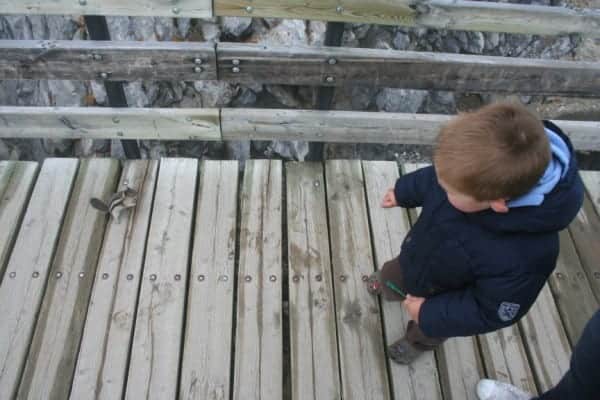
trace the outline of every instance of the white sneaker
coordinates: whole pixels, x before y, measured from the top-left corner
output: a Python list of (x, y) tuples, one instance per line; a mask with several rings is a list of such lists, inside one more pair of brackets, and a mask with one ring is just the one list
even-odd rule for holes
[(477, 394), (480, 400), (529, 400), (533, 398), (533, 396), (512, 385), (498, 381), (485, 379), (479, 381), (477, 388)]

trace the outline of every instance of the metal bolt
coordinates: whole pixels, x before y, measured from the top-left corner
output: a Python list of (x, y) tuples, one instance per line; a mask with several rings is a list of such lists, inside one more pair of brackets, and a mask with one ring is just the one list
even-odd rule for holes
[(117, 117), (113, 117), (112, 120), (115, 124), (119, 123), (120, 121), (121, 120)]
[(328, 83), (333, 83), (335, 82), (335, 78), (332, 76), (327, 76), (325, 80)]
[(228, 276), (226, 275), (221, 275), (219, 278), (219, 280), (224, 282), (228, 281)]
[(252, 13), (253, 11), (253, 7), (251, 6), (247, 6), (245, 9), (246, 12), (248, 13)]
[(321, 132), (319, 132), (315, 135), (318, 137), (322, 137), (325, 135)]
[(365, 282), (369, 280), (369, 277), (367, 275), (363, 275), (362, 277), (362, 281)]
[(240, 72), (240, 68), (238, 67), (233, 67), (232, 70), (233, 73), (238, 73)]
[(203, 62), (201, 58), (196, 58), (195, 57), (194, 62), (196, 65), (201, 65)]
[(92, 57), (94, 60), (98, 61), (102, 60), (102, 55), (98, 54), (93, 54)]
[(197, 280), (200, 282), (203, 282), (205, 280), (205, 276), (201, 274), (197, 276)]
[(341, 281), (344, 282), (345, 282), (347, 278), (346, 275), (341, 275), (340, 278)]
[(36, 271), (32, 273), (32, 277), (34, 278), (38, 278), (39, 276), (39, 272)]
[(128, 274), (126, 277), (126, 279), (130, 281), (133, 280), (133, 276), (134, 278), (133, 274)]
[(240, 60), (238, 59), (233, 59), (232, 62), (233, 65), (236, 66), (240, 65)]
[(109, 74), (105, 72), (101, 72), (99, 76), (100, 76), (101, 79), (107, 79), (109, 76)]
[(319, 187), (320, 185), (320, 181), (316, 180), (318, 181), (314, 181), (314, 185), (315, 187)]
[(196, 73), (200, 73), (203, 72), (203, 68), (199, 66), (196, 66), (194, 69), (195, 74)]
[(558, 279), (562, 279), (563, 278), (563, 274), (559, 272), (558, 272), (555, 274)]
[(179, 281), (181, 280), (181, 276), (180, 274), (176, 274), (174, 277), (175, 281)]
[(79, 0), (79, 4), (83, 6), (85, 6), (87, 4), (87, 0)]
[(107, 273), (103, 273), (102, 275), (102, 279), (105, 280), (107, 280), (109, 278), (109, 274)]
[(333, 65), (337, 64), (337, 59), (333, 58), (329, 58), (327, 61), (329, 65)]
[(316, 281), (321, 282), (322, 280), (322, 276), (323, 275), (319, 274), (315, 276)]
[(15, 278), (16, 276), (16, 272), (12, 272), (9, 274), (10, 278)]
[(157, 278), (156, 274), (151, 274), (149, 278), (150, 278), (151, 281), (155, 281)]
[(80, 272), (78, 276), (80, 277), (78, 278), (84, 278), (85, 274), (84, 272)]
[(274, 275), (271, 275), (269, 278), (269, 279), (271, 282), (275, 282), (277, 279), (278, 278)]
[(342, 13), (344, 10), (342, 6), (337, 6), (336, 8), (336, 12), (338, 13)]
[(57, 272), (55, 275), (55, 276), (57, 279), (61, 278), (63, 274), (61, 273), (63, 272)]
[(251, 282), (252, 278), (252, 277), (248, 275), (246, 276), (245, 276), (244, 280), (247, 282)]
[(292, 278), (292, 281), (296, 283), (300, 281), (300, 276), (296, 275), (295, 274)]
[(173, 6), (172, 11), (174, 14), (179, 14), (180, 10), (178, 7), (174, 7)]

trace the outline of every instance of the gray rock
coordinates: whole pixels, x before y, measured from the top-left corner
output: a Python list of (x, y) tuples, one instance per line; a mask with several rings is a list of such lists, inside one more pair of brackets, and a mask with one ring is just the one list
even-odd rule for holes
[(90, 85), (92, 93), (97, 104), (102, 105), (106, 104), (107, 100), (107, 95), (104, 83), (99, 81), (90, 81)]
[(464, 44), (464, 50), (469, 53), (474, 54), (480, 54), (483, 52), (485, 45), (485, 38), (482, 32), (467, 32), (467, 38), (468, 38)]
[[(131, 107), (149, 107), (152, 103), (149, 99), (147, 94), (142, 85), (142, 81), (138, 80), (136, 81), (128, 82), (124, 84), (124, 89), (128, 105)], [(154, 90), (158, 91), (158, 86), (153, 85)]]
[(484, 32), (485, 42), (484, 48), (486, 51), (490, 51), (496, 48), (500, 43), (500, 37), (501, 37), (500, 33), (494, 32), (486, 32), (485, 34)]
[(225, 147), (225, 155), (227, 159), (232, 159), (240, 161), (240, 170), (243, 169), (246, 160), (250, 159), (251, 155), (251, 141), (228, 141), (224, 143)]
[(264, 32), (254, 32), (248, 41), (270, 45), (282, 45), (289, 46), (309, 44), (309, 39), (307, 35), (307, 29), (306, 22), (302, 20), (293, 20), (285, 19), (272, 29)]
[(400, 50), (405, 50), (409, 49), (410, 45), (410, 38), (409, 34), (406, 33), (401, 31), (397, 31), (394, 37), (393, 42), (394, 48)]
[(264, 155), (271, 157), (274, 155), (278, 155), (284, 159), (289, 160), (304, 161), (305, 158), (309, 151), (309, 147), (307, 142), (293, 141), (279, 141), (277, 140), (270, 143)]
[(3, 141), (5, 140), (0, 139), (0, 160), (6, 160), (10, 159), (11, 153), (9, 148), (5, 142)]
[(325, 39), (326, 33), (327, 23), (322, 21), (307, 21), (308, 37), (308, 43), (313, 46), (323, 46), (325, 43)]
[(188, 36), (190, 29), (192, 25), (192, 19), (190, 18), (178, 18), (174, 20), (177, 27), (178, 33), (178, 34), (181, 38), (185, 38)]
[(374, 25), (368, 32), (365, 38), (361, 42), (361, 47), (381, 49), (391, 49), (394, 47), (393, 44), (394, 38), (392, 34), (389, 30), (380, 28)]
[(368, 110), (372, 102), (373, 97), (377, 91), (377, 89), (373, 87), (365, 86), (355, 86), (351, 88), (351, 104), (352, 110)]
[(202, 107), (221, 107), (229, 105), (233, 100), (237, 93), (238, 88), (231, 84), (221, 81), (195, 81), (193, 86), (197, 93), (199, 93), (202, 99)]
[(454, 114), (457, 112), (455, 99), (454, 92), (448, 91), (432, 91), (428, 93), (422, 108), (422, 112), (433, 114)]
[(242, 17), (221, 17), (221, 27), (222, 33), (231, 37), (238, 38), (242, 36), (247, 33), (252, 23), (252, 18)]
[(255, 92), (248, 88), (240, 87), (238, 96), (232, 101), (232, 106), (237, 107), (248, 107), (256, 104), (257, 96)]
[(360, 43), (354, 32), (351, 30), (345, 30), (343, 34), (341, 42), (342, 47), (359, 47)]
[(378, 111), (395, 112), (414, 113), (418, 112), (427, 96), (427, 91), (421, 90), (413, 90), (389, 88), (384, 88), (377, 94), (376, 101)]
[(296, 95), (295, 88), (291, 86), (271, 85), (265, 85), (265, 89), (281, 104), (286, 107), (293, 108), (301, 108), (301, 102)]

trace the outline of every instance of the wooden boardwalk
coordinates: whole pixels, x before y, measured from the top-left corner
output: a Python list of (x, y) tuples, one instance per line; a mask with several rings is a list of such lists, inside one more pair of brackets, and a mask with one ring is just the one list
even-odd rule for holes
[[(170, 399), (243, 400), (318, 399), (475, 400), (474, 384), (486, 376), (508, 381), (537, 393), (556, 384), (568, 367), (571, 348), (600, 302), (600, 172), (582, 172), (588, 192), (584, 206), (569, 229), (561, 234), (561, 255), (555, 272), (528, 315), (515, 326), (483, 336), (448, 340), (438, 352), (426, 354), (408, 368), (388, 361), (385, 347), (403, 334), (408, 317), (398, 303), (381, 303), (366, 292), (363, 279), (393, 256), (420, 210), (381, 209), (380, 198), (400, 174), (418, 166), (357, 160), (299, 163), (264, 160), (248, 161), (241, 175), (237, 162), (172, 158), (159, 161), (139, 161), (48, 159), (43, 163), (0, 161), (0, 399)], [(139, 192), (136, 208), (124, 212), (119, 220), (110, 219), (90, 206), (91, 197), (106, 198), (126, 184)]]

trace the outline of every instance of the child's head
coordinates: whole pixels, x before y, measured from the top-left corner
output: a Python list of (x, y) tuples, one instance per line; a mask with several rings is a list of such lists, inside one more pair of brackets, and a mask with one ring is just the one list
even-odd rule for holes
[(523, 106), (514, 104), (500, 103), (484, 107), (474, 112), (460, 114), (443, 127), (438, 137), (434, 154), (434, 161), (439, 182), (448, 194), (449, 201), (458, 209), (465, 212), (475, 212), (490, 208), (497, 212), (507, 212), (506, 200), (521, 196), (530, 190), (542, 176), (550, 161), (551, 155), (549, 141), (545, 133), (544, 127), (540, 120)]

